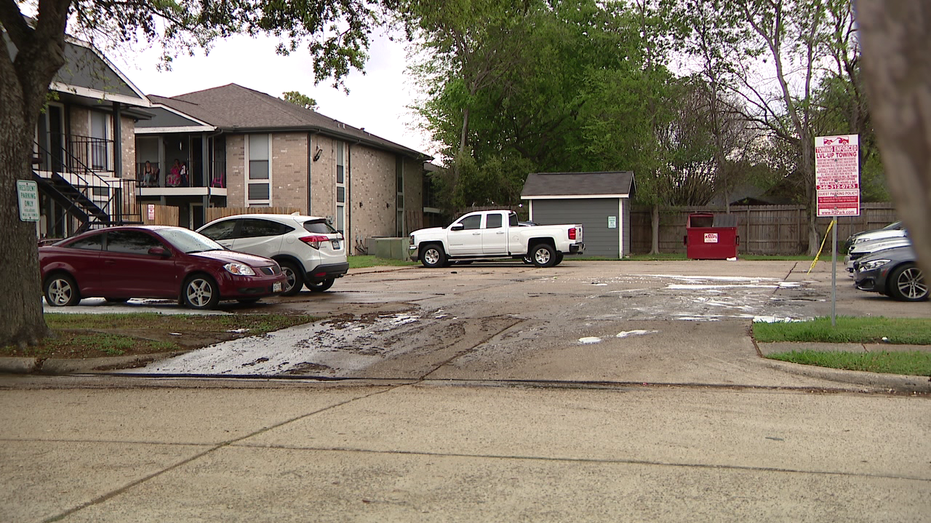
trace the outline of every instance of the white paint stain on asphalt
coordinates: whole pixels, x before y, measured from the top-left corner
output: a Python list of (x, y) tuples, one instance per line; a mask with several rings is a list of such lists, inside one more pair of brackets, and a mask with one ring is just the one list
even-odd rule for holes
[(655, 330), (644, 330), (640, 329), (638, 330), (624, 331), (620, 332), (615, 336), (618, 338), (624, 338), (632, 336), (638, 336), (656, 333), (659, 331)]
[(601, 342), (603, 340), (599, 337), (584, 337), (579, 339), (580, 344), (596, 344)]
[(260, 336), (247, 337), (217, 344), (193, 351), (174, 358), (155, 362), (143, 368), (126, 371), (143, 374), (197, 374), (266, 376), (306, 372), (320, 376), (336, 375), (334, 369), (344, 372), (363, 369), (390, 356), (388, 349), (384, 348), (384, 338), (396, 333), (397, 328), (420, 321), (418, 315), (398, 314), (362, 321), (326, 321), (297, 326)]

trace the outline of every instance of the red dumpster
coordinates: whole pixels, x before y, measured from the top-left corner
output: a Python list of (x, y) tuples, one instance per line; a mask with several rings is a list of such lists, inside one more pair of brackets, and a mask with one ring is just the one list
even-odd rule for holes
[(721, 259), (736, 258), (739, 239), (737, 232), (737, 216), (733, 214), (706, 214), (690, 214), (686, 225), (687, 234), (684, 238), (684, 242), (687, 248), (687, 259)]

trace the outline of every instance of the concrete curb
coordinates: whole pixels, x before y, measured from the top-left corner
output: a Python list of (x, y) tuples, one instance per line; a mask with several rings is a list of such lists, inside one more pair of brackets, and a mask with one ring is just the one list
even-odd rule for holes
[(761, 358), (761, 360), (765, 366), (791, 374), (863, 386), (874, 389), (878, 388), (900, 393), (931, 393), (931, 379), (921, 376), (910, 376), (835, 369), (798, 364)]
[(160, 353), (126, 356), (106, 357), (82, 359), (74, 359), (52, 358), (47, 359), (31, 357), (0, 357), (0, 373), (13, 374), (35, 374), (58, 375), (81, 373), (106, 372), (116, 370), (142, 367), (150, 363), (182, 354), (187, 351), (176, 351), (168, 353)]
[[(106, 357), (86, 359), (55, 359), (0, 357), (0, 373), (13, 374), (31, 374), (60, 375), (86, 373), (103, 373), (118, 370), (142, 367), (152, 362), (182, 354), (178, 352), (119, 357)], [(764, 358), (760, 361), (767, 367), (791, 374), (863, 386), (872, 389), (879, 389), (901, 393), (931, 393), (931, 379), (921, 376), (909, 376), (834, 369), (797, 364)]]

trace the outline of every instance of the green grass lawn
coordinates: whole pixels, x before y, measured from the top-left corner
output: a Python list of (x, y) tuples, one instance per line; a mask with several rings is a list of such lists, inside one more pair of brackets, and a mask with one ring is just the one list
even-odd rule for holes
[(836, 318), (836, 327), (832, 327), (830, 318), (817, 318), (808, 322), (767, 323), (759, 322), (753, 324), (753, 335), (758, 342), (817, 342), (840, 343), (883, 343), (921, 345), (931, 345), (931, 320), (916, 318), (854, 317), (840, 316)]
[(368, 268), (378, 266), (409, 266), (416, 265), (415, 263), (408, 260), (389, 259), (381, 258), (371, 255), (354, 255), (348, 257), (349, 267), (351, 269)]
[(805, 350), (768, 355), (768, 358), (793, 363), (839, 369), (918, 376), (931, 376), (931, 353), (915, 351), (849, 352), (832, 352)]
[[(777, 342), (880, 343), (916, 345), (931, 345), (931, 320), (914, 318), (856, 317), (836, 317), (836, 326), (832, 326), (829, 318), (819, 318), (806, 322), (774, 323), (753, 323), (753, 336), (759, 342)], [(918, 351), (847, 352), (803, 350), (768, 355), (770, 359), (839, 369), (921, 376), (931, 376), (931, 353)]]

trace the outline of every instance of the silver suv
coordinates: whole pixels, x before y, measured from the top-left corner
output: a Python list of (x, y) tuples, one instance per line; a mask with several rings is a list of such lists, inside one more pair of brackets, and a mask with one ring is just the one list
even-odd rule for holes
[(331, 288), (336, 278), (346, 275), (348, 264), (345, 243), (342, 235), (329, 224), (325, 218), (291, 214), (250, 214), (225, 217), (206, 224), (197, 231), (231, 250), (268, 257), (277, 261), (287, 278), (283, 295), (296, 295), (305, 285), (312, 291), (321, 292)]

